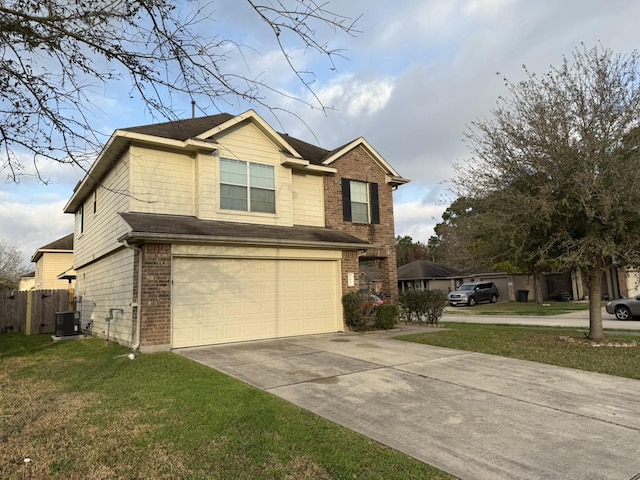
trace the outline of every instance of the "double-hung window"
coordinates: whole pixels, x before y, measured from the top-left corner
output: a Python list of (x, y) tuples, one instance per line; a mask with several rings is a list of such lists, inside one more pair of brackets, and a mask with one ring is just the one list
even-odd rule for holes
[(369, 187), (368, 183), (356, 181), (350, 181), (350, 186), (351, 221), (355, 223), (369, 223)]
[(220, 158), (220, 207), (224, 209), (242, 211), (266, 213), (275, 213), (275, 174), (273, 166), (254, 163), (231, 159)]
[(378, 192), (378, 184), (359, 181), (342, 178), (343, 220), (354, 223), (371, 224), (380, 224), (380, 218)]

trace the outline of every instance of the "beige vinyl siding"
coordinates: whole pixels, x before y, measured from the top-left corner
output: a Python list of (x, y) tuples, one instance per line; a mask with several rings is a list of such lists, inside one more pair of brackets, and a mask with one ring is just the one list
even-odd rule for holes
[[(130, 345), (132, 338), (132, 312), (134, 271), (133, 250), (124, 248), (103, 258), (98, 262), (77, 270), (76, 296), (81, 297), (78, 307), (81, 312), (82, 324), (85, 328), (88, 322), (92, 322), (91, 330), (94, 335), (105, 338), (109, 328), (109, 338), (125, 345)], [(122, 308), (124, 313), (114, 312), (114, 318), (108, 326), (106, 319), (111, 308)]]
[(123, 245), (116, 240), (128, 230), (118, 213), (129, 211), (130, 190), (129, 185), (129, 154), (125, 155), (106, 176), (98, 187), (97, 202), (97, 212), (93, 214), (93, 193), (85, 199), (84, 208), (84, 229), (81, 235), (76, 217), (76, 227), (74, 239), (74, 267), (78, 268), (104, 255), (113, 250)]
[[(225, 221), (236, 221), (248, 223), (288, 226), (292, 225), (291, 184), (291, 171), (287, 168), (281, 166), (281, 154), (278, 147), (259, 129), (253, 123), (245, 122), (214, 138), (220, 146), (219, 152), (216, 156), (199, 155), (200, 164), (199, 171), (204, 176), (199, 180), (198, 199), (199, 210), (198, 214), (200, 218)], [(276, 197), (276, 214), (271, 214), (223, 210), (219, 208), (219, 161), (220, 157), (274, 166)]]
[(196, 163), (195, 186), (195, 215), (200, 218), (205, 219), (216, 219), (216, 211), (218, 188), (218, 178), (219, 158), (212, 154), (205, 154), (201, 153), (197, 155)]
[(59, 280), (57, 276), (73, 267), (73, 252), (44, 252), (37, 262), (36, 266), (35, 289), (67, 289), (70, 283), (66, 280)]
[(293, 225), (300, 225), (325, 227), (323, 180), (322, 176), (312, 175), (306, 175), (301, 173), (293, 172), (292, 177), (292, 193)]
[(133, 178), (132, 192), (133, 194), (131, 211), (147, 213), (155, 213), (181, 215), (195, 215), (194, 195), (195, 160), (192, 155), (174, 151), (166, 151), (136, 146), (132, 146), (130, 150)]

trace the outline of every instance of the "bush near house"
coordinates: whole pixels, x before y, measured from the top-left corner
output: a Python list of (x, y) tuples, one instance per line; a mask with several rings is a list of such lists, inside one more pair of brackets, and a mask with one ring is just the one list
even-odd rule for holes
[(348, 328), (353, 331), (364, 331), (378, 329), (387, 330), (393, 328), (397, 322), (398, 310), (395, 305), (377, 305), (368, 299), (368, 294), (364, 294), (359, 292), (351, 292), (343, 295), (342, 302), (345, 321)]
[(376, 315), (374, 327), (380, 330), (389, 330), (394, 328), (397, 323), (398, 311), (398, 307), (395, 305), (383, 305), (376, 308)]
[(408, 290), (400, 294), (399, 302), (404, 314), (404, 319), (407, 323), (411, 323), (415, 322), (421, 324), (437, 325), (445, 310), (445, 308), (448, 303), (446, 294), (438, 290)]

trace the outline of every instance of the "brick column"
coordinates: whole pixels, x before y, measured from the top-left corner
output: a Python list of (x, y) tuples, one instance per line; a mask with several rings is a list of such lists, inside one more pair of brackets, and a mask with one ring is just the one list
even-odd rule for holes
[(141, 246), (143, 252), (142, 275), (142, 289), (141, 304), (139, 308), (141, 320), (141, 349), (146, 351), (170, 349), (171, 340), (171, 244), (145, 244)]

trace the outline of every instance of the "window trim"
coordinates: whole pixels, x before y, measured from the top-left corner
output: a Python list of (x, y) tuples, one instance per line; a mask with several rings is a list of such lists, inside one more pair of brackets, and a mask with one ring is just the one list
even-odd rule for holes
[(84, 202), (82, 202), (79, 206), (78, 211), (77, 209), (79, 228), (79, 232), (81, 235), (84, 231)]
[[(275, 215), (277, 210), (276, 181), (276, 174), (275, 167), (272, 165), (230, 158), (221, 157), (219, 164), (219, 177), (218, 181), (219, 189), (219, 208), (226, 211), (250, 213), (255, 214)], [(245, 189), (246, 209), (236, 209), (222, 206), (223, 201), (222, 190), (223, 185), (242, 187)], [(226, 182), (222, 180), (222, 167), (223, 161), (235, 162), (244, 164), (246, 171), (246, 184)], [(252, 210), (252, 190), (256, 190), (273, 192), (273, 211), (266, 211)], [(251, 166), (254, 165), (260, 167), (267, 167), (272, 173), (273, 188), (258, 186), (252, 186), (251, 181)]]
[[(360, 180), (347, 178), (341, 178), (342, 188), (343, 221), (361, 225), (374, 224), (380, 224), (379, 191), (379, 187), (377, 183), (373, 182), (368, 182)], [(351, 182), (363, 183), (367, 185), (368, 207), (368, 222), (366, 223), (353, 221), (351, 191)]]

